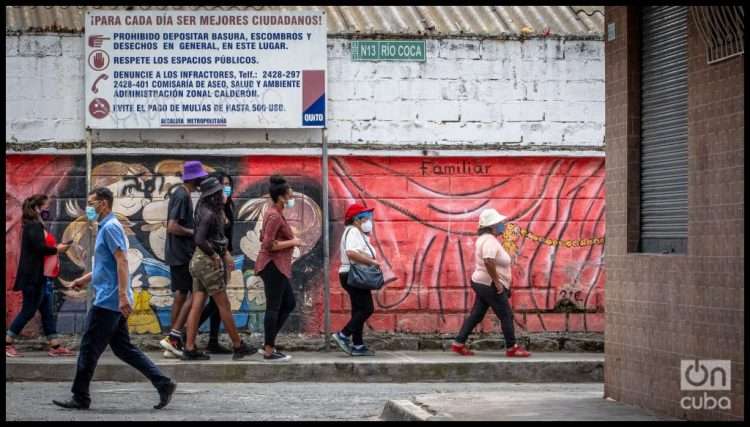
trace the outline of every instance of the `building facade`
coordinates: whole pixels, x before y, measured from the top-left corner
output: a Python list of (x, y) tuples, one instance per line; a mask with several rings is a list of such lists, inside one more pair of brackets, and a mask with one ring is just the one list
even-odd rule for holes
[[(605, 396), (681, 418), (739, 420), (744, 419), (744, 54), (737, 48), (716, 56), (708, 34), (728, 36), (738, 21), (731, 20), (737, 9), (679, 7), (659, 8), (606, 7), (606, 137), (607, 273), (605, 351)], [(676, 142), (680, 156), (663, 155), (661, 176), (674, 177), (659, 190), (647, 185), (654, 180), (644, 163), (653, 160), (653, 150), (646, 149), (653, 122), (668, 114), (677, 114), (676, 127), (665, 123), (655, 128), (662, 132), (657, 142), (662, 146)], [(685, 217), (664, 214), (668, 211), (646, 212), (649, 191), (663, 191), (685, 199)], [(658, 104), (649, 104), (654, 91), (660, 90), (652, 78), (655, 61), (662, 61), (670, 54), (676, 61), (665, 68), (656, 83), (673, 86), (669, 96), (661, 96)], [(699, 379), (703, 368), (711, 371), (711, 384), (725, 388), (718, 391), (691, 391), (684, 378)], [(722, 12), (724, 29), (711, 28), (706, 16)], [(656, 225), (654, 214), (660, 214), (663, 227), (645, 227), (647, 220)], [(662, 239), (663, 247), (643, 243), (651, 238)], [(730, 367), (712, 367), (711, 360), (724, 360)], [(723, 39), (724, 48), (743, 38), (741, 31), (737, 40)], [(648, 54), (655, 47), (661, 48), (661, 57)], [(668, 105), (657, 116), (651, 113), (660, 106)]]
[[(474, 302), (468, 282), (472, 267), (474, 234), (480, 210), (491, 206), (510, 217), (517, 233), (504, 242), (517, 255), (513, 268), (513, 303), (518, 328), (525, 332), (603, 332), (604, 324), (605, 163), (604, 158), (604, 50), (602, 9), (583, 7), (340, 7), (328, 7), (328, 137), (330, 157), (331, 272), (338, 269), (338, 246), (346, 205), (358, 201), (376, 208), (374, 240), (378, 251), (385, 256), (388, 285), (376, 294), (376, 312), (367, 325), (374, 332), (455, 333)], [(130, 327), (137, 333), (155, 333), (168, 326), (171, 301), (168, 272), (163, 263), (167, 196), (185, 160), (200, 158), (211, 169), (223, 169), (233, 176), (239, 219), (233, 238), (238, 269), (228, 289), (239, 327), (261, 331), (264, 303), (262, 284), (252, 271), (258, 248), (258, 218), (264, 208), (269, 174), (284, 173), (302, 199), (290, 216), (306, 245), (295, 255), (294, 270), (298, 305), (287, 331), (316, 334), (323, 330), (321, 142), (320, 130), (246, 130), (134, 131), (93, 131), (93, 184), (108, 186), (117, 196), (115, 207), (131, 237), (130, 268), (138, 299)], [(72, 280), (85, 266), (87, 240), (82, 213), (85, 199), (83, 9), (75, 7), (6, 7), (6, 283), (13, 283), (20, 242), (20, 203), (34, 192), (52, 195), (55, 215), (51, 227), (57, 237), (77, 241), (71, 253), (63, 257), (62, 281)], [(353, 62), (351, 48), (352, 38), (425, 38), (427, 62)], [(83, 295), (59, 291), (57, 298), (60, 332), (80, 332), (83, 320)], [(340, 328), (346, 320), (349, 301), (333, 273), (330, 290), (332, 328)], [(19, 311), (20, 296), (6, 287), (6, 322)], [(481, 330), (499, 331), (496, 321), (488, 316)], [(39, 325), (31, 323), (26, 332), (35, 334)]]

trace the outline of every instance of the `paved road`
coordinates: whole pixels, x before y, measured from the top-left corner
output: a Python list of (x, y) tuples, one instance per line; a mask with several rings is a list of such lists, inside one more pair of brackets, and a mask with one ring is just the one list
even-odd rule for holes
[(363, 384), (343, 383), (267, 383), (181, 383), (171, 404), (163, 410), (152, 410), (158, 398), (150, 384), (136, 383), (95, 382), (92, 386), (92, 408), (88, 411), (71, 411), (58, 408), (51, 403), (52, 399), (70, 397), (70, 383), (11, 383), (6, 383), (6, 420), (73, 421), (119, 420), (137, 421), (154, 420), (230, 420), (234, 421), (277, 420), (378, 420), (386, 401), (392, 399), (411, 399), (414, 395), (456, 392), (536, 392), (557, 392), (589, 396), (593, 393), (603, 395), (603, 385), (599, 383), (569, 384), (452, 383)]
[(522, 390), (517, 389), (498, 392), (462, 392), (419, 395), (409, 400), (391, 400), (387, 405), (387, 409), (382, 417), (387, 421), (408, 420), (419, 421), (423, 420), (470, 421), (649, 421), (672, 420), (672, 418), (659, 415), (644, 409), (603, 398), (601, 390), (581, 391), (577, 392), (540, 390)]

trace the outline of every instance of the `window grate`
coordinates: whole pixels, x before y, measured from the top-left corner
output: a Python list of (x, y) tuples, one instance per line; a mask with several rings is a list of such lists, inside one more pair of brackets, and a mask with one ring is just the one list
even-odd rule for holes
[(706, 46), (708, 65), (740, 55), (744, 54), (744, 6), (692, 6), (692, 15), (694, 19)]

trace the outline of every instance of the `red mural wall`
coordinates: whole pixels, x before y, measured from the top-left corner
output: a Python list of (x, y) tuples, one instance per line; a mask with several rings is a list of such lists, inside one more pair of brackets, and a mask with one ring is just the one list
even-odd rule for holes
[[(603, 294), (605, 278), (603, 259), (605, 222), (604, 191), (604, 159), (600, 158), (400, 158), (342, 158), (332, 159), (330, 166), (330, 191), (332, 202), (332, 220), (336, 222), (331, 239), (331, 287), (332, 326), (336, 330), (348, 321), (349, 299), (338, 283), (338, 242), (343, 225), (343, 213), (348, 205), (356, 201), (376, 209), (373, 238), (376, 249), (385, 256), (387, 286), (375, 295), (376, 312), (367, 324), (375, 331), (429, 332), (456, 332), (475, 300), (469, 285), (478, 217), (483, 208), (493, 207), (509, 218), (509, 222), (517, 226), (515, 235), (505, 245), (514, 249), (512, 306), (516, 312), (517, 327), (529, 332), (552, 331), (603, 331)], [(320, 179), (319, 160), (313, 159), (292, 161), (281, 165), (272, 158), (252, 158), (244, 160), (252, 175), (265, 175), (276, 172)], [(496, 319), (488, 315), (481, 327), (483, 331), (497, 330)]]
[[(491, 206), (510, 219), (503, 243), (513, 256), (512, 304), (518, 329), (529, 332), (552, 331), (603, 331), (603, 297), (605, 274), (603, 259), (605, 225), (604, 158), (501, 157), (485, 158), (405, 158), (337, 157), (330, 160), (331, 260), (331, 314), (333, 330), (341, 327), (348, 319), (349, 300), (338, 282), (339, 244), (345, 208), (355, 201), (375, 208), (373, 243), (385, 261), (386, 286), (375, 294), (376, 312), (367, 325), (376, 332), (456, 333), (475, 300), (469, 285), (479, 212)], [(322, 260), (318, 253), (322, 236), (320, 212), (320, 160), (313, 157), (256, 157), (204, 159), (226, 169), (235, 179), (235, 193), (246, 198), (238, 212), (245, 221), (257, 221), (257, 204), (262, 198), (269, 174), (283, 173), (305, 200), (300, 209), (290, 213), (290, 221), (307, 243), (296, 271), (304, 272), (307, 290), (300, 295), (298, 332), (317, 333), (322, 330), (323, 309)], [(6, 160), (6, 323), (17, 312), (20, 295), (10, 291), (17, 261), (20, 235), (20, 202), (36, 191), (54, 195), (64, 187), (75, 186), (75, 191), (65, 190), (67, 199), (84, 199), (80, 183), (82, 157), (8, 156)], [(235, 238), (250, 266), (254, 261), (253, 228)], [(500, 332), (494, 317), (488, 315), (480, 330)], [(153, 251), (155, 241), (135, 236), (143, 241), (143, 252)], [(263, 323), (251, 317), (247, 327), (256, 328)], [(151, 166), (120, 168), (135, 171), (150, 170)], [(118, 158), (131, 165), (142, 160), (133, 158)], [(138, 204), (146, 210), (152, 199)], [(241, 310), (261, 310), (261, 306), (246, 307)], [(162, 163), (176, 156), (155, 159)], [(135, 197), (123, 190), (123, 197)], [(154, 197), (144, 192), (140, 197)], [(246, 294), (254, 291), (247, 285)]]

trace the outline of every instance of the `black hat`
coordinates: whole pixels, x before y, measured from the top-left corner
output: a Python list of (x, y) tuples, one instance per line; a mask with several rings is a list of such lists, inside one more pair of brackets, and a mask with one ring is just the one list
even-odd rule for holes
[(220, 191), (223, 191), (223, 185), (219, 182), (217, 178), (213, 177), (208, 177), (202, 181), (200, 186), (201, 194), (200, 198), (204, 198), (213, 194)]

